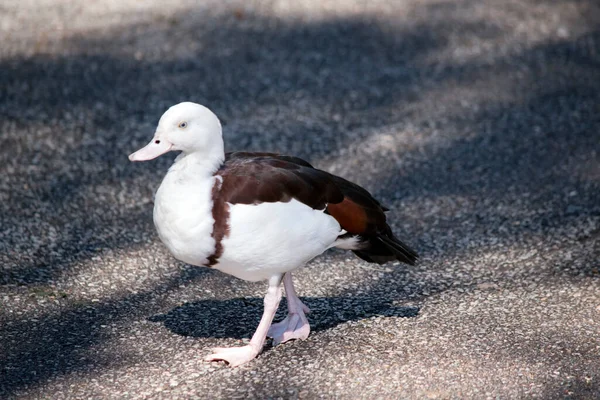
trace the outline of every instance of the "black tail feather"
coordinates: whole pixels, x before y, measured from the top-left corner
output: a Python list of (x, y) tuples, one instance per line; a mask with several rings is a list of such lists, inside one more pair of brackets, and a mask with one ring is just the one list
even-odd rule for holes
[(366, 244), (365, 248), (352, 251), (360, 258), (368, 262), (383, 264), (387, 262), (396, 260), (411, 265), (415, 265), (418, 255), (417, 253), (401, 241), (391, 234), (379, 234), (376, 236), (370, 237), (365, 244)]

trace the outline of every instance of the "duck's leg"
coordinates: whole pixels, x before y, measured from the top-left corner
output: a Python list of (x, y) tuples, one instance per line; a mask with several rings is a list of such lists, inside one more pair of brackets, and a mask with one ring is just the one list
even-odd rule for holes
[(282, 294), (280, 286), (282, 275), (277, 275), (270, 278), (268, 290), (264, 300), (264, 311), (259, 324), (255, 332), (250, 341), (249, 345), (241, 347), (225, 348), (213, 348), (214, 353), (207, 356), (204, 360), (209, 361), (222, 360), (226, 361), (233, 367), (241, 365), (255, 358), (261, 352), (270, 326), (279, 304)]
[(285, 319), (278, 323), (272, 325), (268, 332), (267, 336), (272, 337), (275, 345), (294, 339), (304, 339), (308, 338), (310, 331), (310, 326), (304, 313), (309, 313), (310, 309), (305, 305), (301, 301), (296, 294), (295, 289), (293, 285), (291, 271), (285, 274), (283, 281), (285, 289), (288, 307), (288, 314)]

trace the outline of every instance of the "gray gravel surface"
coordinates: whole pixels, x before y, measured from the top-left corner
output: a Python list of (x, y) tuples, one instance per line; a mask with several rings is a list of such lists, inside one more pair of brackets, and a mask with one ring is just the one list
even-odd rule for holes
[[(552, 0), (251, 1), (121, 1), (11, 0), (0, 3), (0, 397), (29, 399), (254, 398), (474, 399), (495, 398), (600, 398), (600, 3), (593, 0)], [(299, 293), (313, 312), (309, 318), (314, 330), (308, 340), (267, 348), (254, 362), (239, 368), (201, 361), (212, 346), (238, 345), (251, 335), (261, 314), (265, 283), (247, 283), (214, 271), (185, 265), (173, 260), (158, 240), (152, 224), (152, 196), (173, 156), (142, 164), (130, 164), (125, 156), (150, 140), (159, 116), (169, 106), (185, 99), (209, 105), (223, 120), (227, 149), (270, 150), (297, 155), (365, 186), (390, 208), (389, 218), (396, 232), (423, 255), (417, 267), (399, 265), (372, 266), (343, 251), (329, 251), (295, 274)]]

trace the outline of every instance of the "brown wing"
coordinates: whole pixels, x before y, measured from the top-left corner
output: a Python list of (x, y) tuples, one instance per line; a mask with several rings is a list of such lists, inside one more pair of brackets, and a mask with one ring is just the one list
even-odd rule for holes
[(331, 202), (337, 203), (343, 201), (343, 194), (327, 173), (314, 168), (307, 162), (296, 157), (282, 156), (272, 153), (258, 153), (236, 152), (238, 153), (227, 153), (225, 162), (216, 175), (222, 178), (219, 196), (226, 198), (228, 203), (255, 204), (266, 202), (287, 202), (294, 198), (315, 209), (325, 209), (326, 205)]
[(317, 169), (300, 158), (269, 153), (234, 152), (226, 154), (225, 162), (216, 175), (222, 178), (221, 183), (213, 193), (215, 198), (215, 207), (226, 207), (226, 203), (257, 204), (264, 202), (288, 202), (293, 198), (315, 209), (324, 210), (339, 222), (340, 226), (349, 233), (360, 237), (362, 242), (360, 249), (355, 251), (358, 256), (368, 261), (381, 263), (396, 259), (413, 265), (418, 255), (395, 237), (386, 221), (385, 208), (363, 188), (342, 178)]

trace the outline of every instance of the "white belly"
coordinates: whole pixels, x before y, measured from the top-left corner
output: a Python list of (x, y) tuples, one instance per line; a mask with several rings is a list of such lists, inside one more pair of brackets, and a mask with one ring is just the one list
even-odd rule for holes
[(336, 220), (322, 211), (315, 210), (296, 200), (285, 203), (263, 203), (256, 205), (230, 204), (229, 233), (223, 240), (223, 252), (215, 268), (244, 280), (255, 281), (267, 279), (278, 273), (283, 273), (296, 269), (334, 245), (338, 236), (344, 232)]
[(215, 247), (215, 240), (211, 237), (215, 221), (212, 216), (212, 189), (215, 177), (209, 176), (203, 179), (196, 175), (191, 179), (186, 179), (185, 172), (173, 169), (169, 171), (158, 190), (155, 197), (154, 214), (154, 221), (159, 237), (175, 258), (189, 264), (200, 266), (206, 264), (208, 256), (214, 253)]

